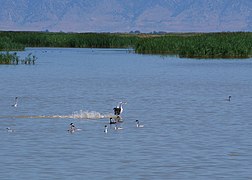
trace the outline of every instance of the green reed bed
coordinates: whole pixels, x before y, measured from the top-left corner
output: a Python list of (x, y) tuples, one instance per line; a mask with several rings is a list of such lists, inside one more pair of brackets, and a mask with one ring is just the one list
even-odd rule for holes
[(19, 60), (19, 59), (16, 53), (11, 54), (7, 52), (6, 54), (2, 53), (0, 55), (0, 64), (18, 64)]
[(6, 36), (1, 36), (1, 32), (0, 34), (0, 51), (9, 51), (13, 50), (18, 51), (22, 51), (26, 48), (25, 47), (23, 44), (19, 43), (18, 43), (14, 41), (10, 38)]
[(135, 44), (138, 39), (136, 36), (130, 35), (121, 34), (101, 33), (57, 33), (35, 32), (0, 32), (0, 37), (6, 37), (18, 44), (22, 44), (26, 47), (62, 47), (85, 48), (125, 48), (130, 47)]
[(37, 61), (37, 57), (31, 54), (31, 53), (26, 56), (25, 59), (20, 59), (20, 57), (18, 56), (16, 52), (12, 53), (7, 52), (5, 53), (0, 53), (0, 64), (7, 65), (13, 65), (24, 64), (28, 65), (33, 64), (34, 66), (36, 59)]
[(24, 50), (24, 47), (61, 47), (84, 48), (135, 48), (136, 53), (151, 54), (178, 55), (179, 57), (198, 58), (245, 58), (252, 57), (252, 32), (235, 32), (213, 33), (171, 33), (164, 35), (141, 34), (139, 35), (112, 33), (60, 33), (38, 32), (0, 32), (0, 51), (15, 50)]
[(84, 48), (128, 48), (135, 44), (138, 38), (135, 36), (131, 36), (123, 34), (98, 33), (57, 33), (35, 32), (0, 32), (0, 50), (8, 53), (0, 53), (0, 64), (21, 64), (33, 64), (37, 58), (33, 56), (29, 55), (23, 60), (20, 60), (16, 53), (10, 53), (7, 51), (12, 51), (23, 50), (27, 47), (61, 47)]
[(215, 33), (193, 34), (185, 34), (179, 35), (173, 34), (157, 37), (151, 37), (143, 38), (136, 44), (135, 49), (137, 53), (150, 54), (172, 54), (179, 55), (179, 57), (196, 58), (248, 58), (252, 56), (252, 32), (231, 32), (229, 33)]

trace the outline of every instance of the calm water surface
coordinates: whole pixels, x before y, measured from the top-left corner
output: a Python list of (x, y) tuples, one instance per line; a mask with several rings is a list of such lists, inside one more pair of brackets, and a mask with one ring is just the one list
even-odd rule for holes
[[(36, 65), (0, 65), (0, 145), (0, 179), (150, 179), (252, 179), (252, 59), (240, 60), (196, 60), (134, 54), (122, 49), (93, 49), (29, 48), (24, 52), (18, 53), (22, 58), (31, 52), (38, 57)], [(121, 101), (128, 102), (124, 107), (122, 130), (114, 130), (114, 126), (108, 125), (108, 118), (104, 118), (113, 113), (113, 108)], [(71, 134), (67, 130), (71, 122), (83, 130)], [(19, 97), (18, 108), (11, 107), (17, 95)], [(136, 128), (135, 119), (144, 124), (144, 128)], [(107, 123), (109, 132), (104, 134), (104, 127)], [(7, 132), (6, 127), (12, 128), (16, 132)], [(228, 95), (232, 96), (231, 101), (227, 101)]]

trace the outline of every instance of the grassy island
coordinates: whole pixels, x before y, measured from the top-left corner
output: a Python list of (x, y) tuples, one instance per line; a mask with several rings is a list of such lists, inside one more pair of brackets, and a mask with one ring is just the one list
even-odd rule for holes
[(136, 53), (145, 54), (149, 54), (178, 55), (179, 57), (196, 58), (247, 58), (252, 57), (252, 32), (234, 32), (212, 33), (169, 33), (161, 35), (145, 34), (107, 33), (65, 33), (35, 32), (0, 32), (0, 51), (20, 50), (24, 50), (25, 47), (61, 47), (84, 48), (134, 48)]

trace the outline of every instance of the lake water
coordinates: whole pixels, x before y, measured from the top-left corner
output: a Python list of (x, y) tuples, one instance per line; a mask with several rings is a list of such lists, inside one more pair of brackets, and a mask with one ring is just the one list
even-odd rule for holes
[[(134, 54), (125, 49), (77, 49), (49, 48), (27, 48), (25, 52), (18, 52), (19, 56), (23, 57), (30, 53), (39, 58), (35, 65), (0, 65), (0, 143), (0, 179), (139, 179), (229, 179), (252, 179), (252, 59), (230, 60), (203, 60), (181, 59), (174, 57), (168, 57)], [(126, 102), (122, 116), (124, 122), (119, 125), (124, 129), (115, 130), (113, 125), (109, 125), (109, 116), (113, 114), (113, 108), (121, 101)], [(72, 121), (81, 130), (73, 133), (66, 131)], [(137, 118), (144, 128), (137, 128), (135, 122)], [(18, 99), (18, 107), (12, 107), (16, 95)], [(14, 128), (15, 132), (7, 132), (6, 127)], [(108, 125), (108, 133), (104, 133), (104, 125)], [(231, 95), (231, 101), (226, 100)]]

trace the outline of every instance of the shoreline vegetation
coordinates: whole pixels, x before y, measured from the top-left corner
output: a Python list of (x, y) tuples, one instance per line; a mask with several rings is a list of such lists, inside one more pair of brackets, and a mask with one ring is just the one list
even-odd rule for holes
[(34, 65), (36, 60), (37, 60), (37, 57), (33, 55), (32, 57), (32, 53), (30, 53), (24, 58), (26, 59), (20, 59), (20, 57), (16, 55), (18, 54), (16, 52), (12, 53), (7, 52), (5, 53), (0, 53), (0, 64), (11, 65), (17, 65), (19, 64), (32, 65), (30, 64)]
[[(48, 32), (36, 32), (0, 31), (0, 51), (8, 52), (9, 51), (23, 51), (27, 47), (53, 47), (86, 48), (133, 48), (136, 53), (143, 54), (177, 55), (178, 57), (185, 58), (248, 58), (252, 57), (252, 32), (229, 32), (207, 33), (177, 33), (155, 34), (146, 34), (138, 33), (140, 34), (120, 33), (80, 33)], [(0, 52), (2, 59), (6, 57)], [(13, 55), (14, 60), (17, 55)]]

